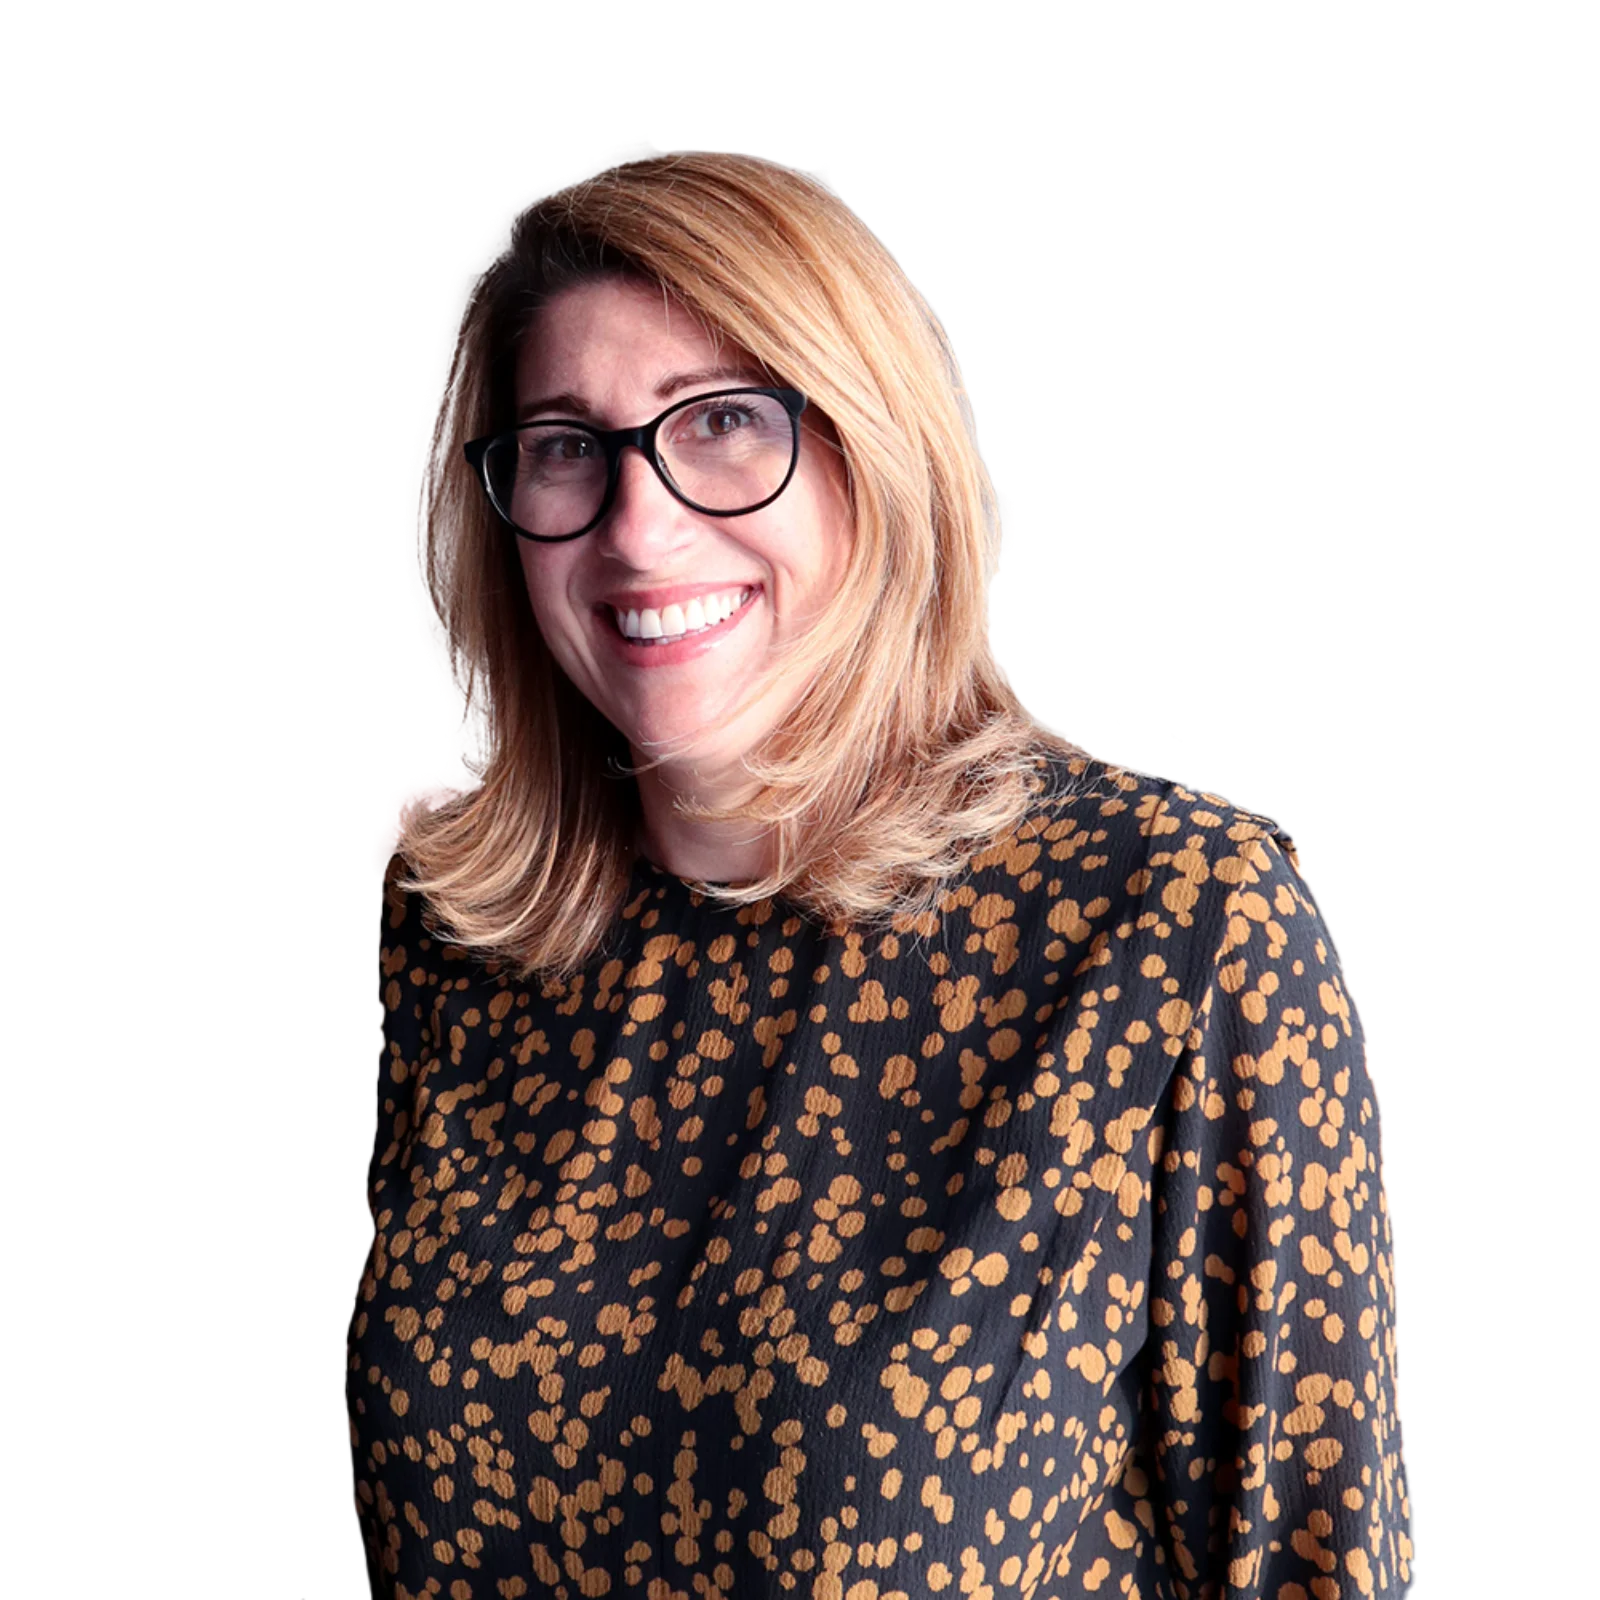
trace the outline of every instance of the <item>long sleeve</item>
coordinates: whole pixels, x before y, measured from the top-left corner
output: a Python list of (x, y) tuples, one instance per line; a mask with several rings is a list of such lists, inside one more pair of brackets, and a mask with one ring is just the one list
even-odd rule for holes
[(359, 1347), (370, 1335), (369, 1322), (381, 1293), (398, 1283), (392, 1251), (407, 1248), (396, 1236), (405, 1225), (408, 1197), (403, 1186), (406, 1147), (413, 1142), (419, 1091), (435, 1052), (435, 1007), (439, 986), (418, 896), (404, 894), (395, 884), (405, 864), (395, 855), (385, 870), (377, 984), (383, 1008), (382, 1043), (377, 1080), (376, 1132), (366, 1183), (376, 1233), (362, 1276), (350, 1329), (347, 1386), (357, 1505), (374, 1595), (388, 1594), (400, 1531), (395, 1506), (383, 1487), (384, 1431), (405, 1415), (409, 1392), (360, 1359)]
[(422, 904), (418, 896), (404, 893), (396, 886), (405, 864), (399, 855), (392, 858), (385, 872), (379, 953), (379, 996), (383, 1006), (382, 1049), (378, 1079), (377, 1132), (369, 1174), (369, 1192), (375, 1216), (385, 1207), (384, 1168), (394, 1163), (397, 1147), (410, 1133), (417, 1087), (433, 1049), (433, 1008), (438, 994), (439, 978), (432, 970), (432, 942), (421, 920)]
[(1199, 1008), (1201, 1046), (1175, 1077), (1155, 1180), (1150, 1329), (1145, 1364), (1148, 1425), (1142, 1453), (1177, 1595), (1346, 1597), (1402, 1594), (1410, 1576), (1409, 1516), (1395, 1400), (1394, 1288), (1389, 1221), (1382, 1184), (1377, 1104), (1365, 1064), (1363, 1035), (1333, 944), (1288, 848), (1270, 835), (1257, 842), (1224, 902), (1226, 925)]

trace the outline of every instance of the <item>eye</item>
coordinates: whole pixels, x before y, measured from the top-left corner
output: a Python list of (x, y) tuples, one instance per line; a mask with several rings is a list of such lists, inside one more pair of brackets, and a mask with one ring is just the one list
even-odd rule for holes
[(771, 405), (762, 396), (709, 396), (704, 402), (686, 407), (671, 423), (670, 432), (673, 443), (680, 449), (736, 441), (742, 446), (773, 431), (775, 424), (768, 414)]
[(523, 452), (539, 465), (557, 466), (587, 460), (598, 454), (597, 442), (587, 434), (577, 431), (544, 430), (540, 429), (523, 438)]
[[(740, 406), (732, 405), (720, 405), (713, 411), (707, 411), (707, 416), (730, 416), (744, 422), (750, 422), (750, 413)], [(735, 434), (739, 430), (732, 427), (721, 430), (730, 434)], [(719, 432), (714, 426), (713, 432)]]

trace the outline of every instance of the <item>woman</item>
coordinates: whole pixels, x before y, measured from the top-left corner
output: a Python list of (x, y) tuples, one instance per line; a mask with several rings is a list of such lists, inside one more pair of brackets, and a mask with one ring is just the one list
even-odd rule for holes
[(375, 1595), (487, 1596), (1069, 1594), (1315, 1597), (1401, 1593), (1409, 1580), (1408, 1512), (1394, 1399), (1393, 1288), (1374, 1099), (1336, 953), (1281, 829), (1212, 795), (1096, 762), (1030, 720), (991, 659), (983, 619), (998, 527), (953, 360), (937, 322), (872, 235), (818, 183), (754, 158), (690, 154), (624, 165), (530, 208), (469, 304), (437, 432), (429, 501), (431, 589), (491, 734), (480, 787), (408, 818), (386, 884), (382, 952), (385, 1043), (370, 1191), (377, 1233), (350, 1332), (349, 1391), (357, 1498)]

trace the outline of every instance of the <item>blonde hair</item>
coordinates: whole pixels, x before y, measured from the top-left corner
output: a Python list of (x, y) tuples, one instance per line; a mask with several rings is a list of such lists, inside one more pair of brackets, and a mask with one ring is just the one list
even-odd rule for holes
[(464, 441), (508, 425), (516, 352), (539, 306), (568, 286), (619, 273), (650, 282), (801, 392), (831, 425), (845, 464), (855, 534), (839, 593), (782, 665), (808, 679), (794, 708), (744, 762), (756, 787), (748, 801), (729, 807), (687, 806), (697, 819), (751, 819), (771, 831), (772, 871), (741, 886), (696, 883), (706, 896), (735, 906), (778, 895), (827, 924), (908, 926), (922, 917), (974, 853), (1016, 826), (1034, 798), (1040, 753), (1082, 754), (1027, 716), (992, 657), (987, 638), (987, 589), (998, 559), (999, 520), (955, 360), (941, 325), (882, 245), (835, 195), (810, 176), (749, 156), (688, 152), (624, 164), (534, 204), (515, 221), (510, 246), (477, 283), (465, 313), (436, 427), (426, 489), (427, 579), (468, 704), (483, 714), (487, 747), (479, 787), (438, 804), (407, 807), (397, 848), (408, 871), (398, 886), (422, 894), (453, 941), (509, 962), (522, 977), (567, 977), (597, 952), (630, 882), (640, 811), (626, 741), (568, 681), (541, 639), (514, 546), (461, 455)]

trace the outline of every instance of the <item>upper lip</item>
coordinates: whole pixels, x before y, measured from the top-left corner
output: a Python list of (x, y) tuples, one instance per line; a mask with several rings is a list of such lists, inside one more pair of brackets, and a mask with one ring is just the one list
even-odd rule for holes
[(756, 583), (745, 579), (721, 582), (669, 585), (629, 591), (615, 591), (602, 596), (597, 603), (625, 611), (651, 609), (660, 610), (671, 604), (684, 604), (692, 598), (761, 587)]

